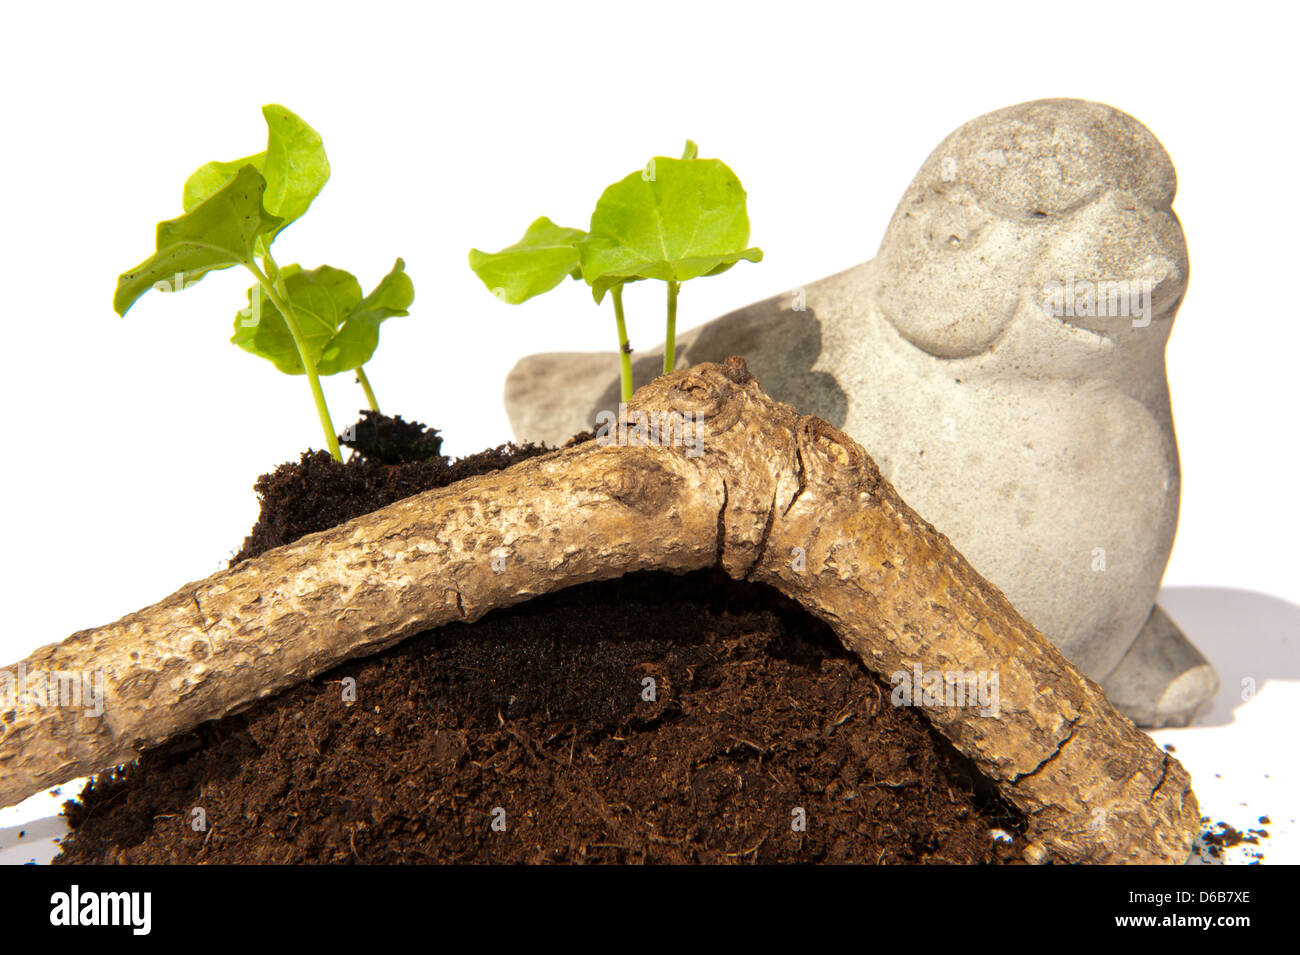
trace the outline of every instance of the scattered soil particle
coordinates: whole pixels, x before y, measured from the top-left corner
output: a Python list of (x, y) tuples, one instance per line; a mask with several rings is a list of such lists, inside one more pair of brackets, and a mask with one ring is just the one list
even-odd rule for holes
[[(396, 863), (400, 862), (733, 863), (818, 862), (913, 863), (991, 863), (1020, 861), (1024, 822), (916, 710), (889, 705), (890, 689), (841, 648), (830, 629), (773, 589), (732, 581), (717, 569), (680, 576), (652, 572), (571, 588), (483, 618), (422, 634), (381, 654), (355, 661), (142, 754), (139, 761), (93, 779), (65, 810), (70, 827), (58, 863)], [(412, 494), (541, 453), (544, 448), (503, 446), (453, 463), (440, 455), (404, 465), (385, 464), (382, 450), (338, 464), (323, 454), (308, 454), (257, 481), (263, 511), (240, 559)], [(431, 448), (406, 428), (393, 430), (410, 446)]]
[[(1218, 860), (1223, 858), (1225, 849), (1229, 849), (1244, 845), (1259, 846), (1262, 840), (1269, 837), (1268, 831), (1261, 828), (1249, 829), (1244, 833), (1226, 822), (1218, 821), (1214, 826), (1203, 830), (1200, 837), (1203, 849), (1202, 857), (1209, 860)], [(1251, 851), (1247, 854), (1257, 862), (1264, 859), (1263, 852)], [(1268, 824), (1268, 816), (1260, 817), (1260, 823)], [(1210, 822), (1208, 818), (1203, 818), (1202, 823)]]

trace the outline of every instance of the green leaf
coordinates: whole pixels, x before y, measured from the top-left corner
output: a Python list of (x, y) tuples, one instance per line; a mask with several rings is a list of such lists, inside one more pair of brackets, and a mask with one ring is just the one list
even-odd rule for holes
[(269, 104), (262, 109), (269, 131), (264, 171), (267, 182), (266, 208), (284, 220), (281, 229), (302, 216), (328, 180), (330, 169), (320, 136), (312, 127), (291, 111), (279, 104)]
[(409, 315), (408, 310), (414, 299), (414, 288), (410, 277), (405, 273), (403, 260), (398, 258), (393, 268), (346, 319), (325, 348), (317, 367), (319, 375), (330, 375), (360, 367), (370, 360), (378, 345), (380, 326), (387, 318)]
[(187, 211), (221, 188), (240, 167), (251, 164), (262, 173), (267, 183), (263, 204), (267, 211), (283, 220), (267, 242), (291, 223), (302, 216), (328, 180), (330, 169), (320, 135), (296, 114), (279, 104), (269, 104), (262, 110), (268, 129), (268, 146), (263, 152), (229, 162), (212, 161), (202, 166), (186, 180), (182, 203)]
[(521, 240), (495, 253), (486, 253), (473, 248), (469, 254), (469, 265), (490, 291), (509, 304), (517, 304), (555, 288), (567, 276), (580, 277), (578, 243), (586, 234), (580, 230), (558, 226), (544, 215), (530, 225)]
[(762, 257), (761, 249), (748, 247), (750, 228), (746, 207), (746, 194), (735, 174), (720, 160), (655, 158), (647, 170), (634, 173), (606, 189), (596, 206), (588, 235), (579, 242), (581, 270), (598, 301), (614, 285), (637, 279), (657, 279), (677, 282), (721, 272), (742, 259), (757, 263)]
[(212, 195), (223, 186), (245, 165), (252, 165), (261, 173), (264, 169), (266, 152), (263, 152), (229, 162), (212, 161), (200, 167), (186, 180), (183, 190), (183, 209), (187, 212)]
[(409, 315), (407, 310), (414, 301), (414, 289), (412, 280), (405, 272), (404, 259), (398, 258), (390, 271), (361, 303), (356, 314), (376, 314), (382, 319)]
[(614, 287), (628, 284), (638, 280), (605, 276), (597, 280), (591, 284), (592, 293), (594, 301), (598, 304), (602, 303), (605, 295)]
[[(288, 294), (288, 305), (293, 310), (308, 358), (318, 369), (320, 359), (342, 323), (358, 308), (362, 300), (361, 287), (355, 277), (346, 271), (327, 266), (308, 271), (294, 265), (281, 269), (281, 278)], [(301, 357), (284, 317), (259, 285), (249, 289), (249, 307), (237, 314), (232, 342), (249, 352), (272, 361), (280, 372), (288, 374), (305, 374)]]
[(281, 220), (265, 210), (262, 200), (266, 184), (261, 174), (250, 164), (242, 167), (224, 187), (180, 217), (158, 223), (155, 254), (119, 277), (113, 307), (123, 317), (138, 298), (151, 288), (178, 290), (196, 282), (209, 272), (239, 264), (252, 265), (254, 241), (280, 227)]
[[(325, 265), (308, 272), (295, 265), (283, 267), (281, 276), (309, 357), (320, 376), (328, 376), (359, 367), (371, 358), (378, 344), (380, 324), (387, 318), (406, 315), (414, 297), (413, 283), (404, 270), (404, 262), (399, 258), (390, 272), (369, 295), (363, 298), (359, 281), (348, 272)], [(236, 315), (233, 343), (272, 362), (284, 374), (304, 374), (301, 358), (286, 321), (259, 285), (248, 291), (249, 306)]]

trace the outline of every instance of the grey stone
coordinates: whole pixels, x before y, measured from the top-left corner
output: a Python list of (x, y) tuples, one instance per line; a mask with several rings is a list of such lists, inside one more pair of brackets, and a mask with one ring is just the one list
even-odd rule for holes
[[(897, 208), (875, 260), (721, 317), (678, 338), (678, 366), (742, 355), (769, 394), (841, 427), (867, 448), (905, 499), (937, 528), (1087, 675), (1101, 682), (1121, 710), (1149, 726), (1186, 724), (1219, 686), (1212, 667), (1154, 603), (1174, 539), (1181, 478), (1163, 352), (1189, 277), (1185, 238), (1171, 206), (1177, 184), (1171, 160), (1153, 134), (1133, 118), (1106, 105), (1076, 100), (1042, 100), (993, 112), (956, 129), (927, 159)], [(506, 380), (506, 406), (517, 438), (558, 443), (591, 426), (597, 411), (617, 408), (617, 361), (611, 354), (541, 354), (521, 359)], [(646, 381), (662, 364), (662, 348), (636, 356), (637, 381)]]
[(1123, 712), (1141, 726), (1185, 726), (1190, 722), (1201, 705), (1215, 696), (1220, 688), (1219, 676), (1196, 647), (1192, 645), (1157, 604), (1152, 609), (1150, 617), (1118, 666), (1108, 677), (1105, 686), (1109, 699)]

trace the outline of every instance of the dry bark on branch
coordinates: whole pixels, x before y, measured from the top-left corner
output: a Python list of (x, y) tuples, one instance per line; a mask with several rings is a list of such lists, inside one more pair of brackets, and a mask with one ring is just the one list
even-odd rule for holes
[(1099, 688), (1062, 657), (944, 538), (901, 500), (860, 446), (829, 425), (766, 397), (738, 358), (724, 366), (702, 365), (660, 378), (636, 393), (631, 409), (691, 413), (702, 423), (703, 450), (649, 443), (634, 431), (627, 446), (586, 443), (408, 499), (188, 585), (152, 607), (38, 650), (23, 663), (29, 680), (45, 672), (104, 673), (106, 709), (96, 717), (79, 708), (17, 706), (0, 718), (0, 804), (8, 804), (61, 781), (132, 760), (140, 750), (320, 673), (347, 658), (370, 654), (416, 633), (570, 586), (645, 569), (684, 572), (720, 563), (731, 576), (772, 584), (829, 623), (845, 644), (875, 673), (981, 671), (998, 675), (998, 709), (921, 698), (927, 717), (1028, 817), (1028, 835), (1054, 857), (1068, 861), (1184, 862), (1191, 849), (1200, 813), (1185, 770), (1110, 706)]

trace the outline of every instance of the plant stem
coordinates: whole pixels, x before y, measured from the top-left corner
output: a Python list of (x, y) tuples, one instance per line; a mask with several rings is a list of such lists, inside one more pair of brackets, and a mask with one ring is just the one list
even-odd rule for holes
[[(342, 463), (342, 456), (314, 363), (309, 359), (306, 344), (292, 308), (288, 303), (287, 294), (282, 297), (276, 286), (255, 264), (246, 264), (250, 271), (284, 319), (296, 346), (311, 389), (317, 413), (325, 435), (328, 449), (334, 459)], [(263, 259), (278, 276), (278, 270), (268, 252)]]
[(380, 410), (375, 396), (369, 381), (362, 367), (360, 366), (354, 369), (357, 381), (361, 386), (366, 396), (370, 410), (379, 415)]
[(621, 387), (621, 401), (626, 402), (630, 401), (633, 391), (632, 369), (625, 320), (622, 296), (623, 288), (621, 284), (613, 286), (611, 293), (616, 319), (619, 343)]
[(675, 334), (678, 292), (680, 288), (680, 283), (670, 280), (667, 284), (667, 326), (663, 370), (665, 374), (672, 372), (675, 365)]

